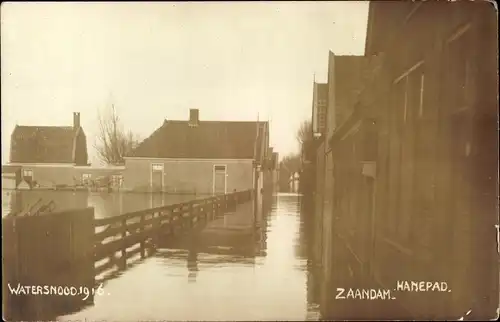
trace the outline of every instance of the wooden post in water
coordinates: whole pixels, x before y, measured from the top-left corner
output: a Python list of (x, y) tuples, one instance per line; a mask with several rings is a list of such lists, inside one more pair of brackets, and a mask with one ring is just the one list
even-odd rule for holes
[[(143, 234), (145, 229), (144, 224), (145, 219), (145, 215), (143, 212), (140, 216), (140, 233)], [(144, 239), (141, 239), (140, 246), (140, 254), (142, 259), (145, 258), (145, 244)], [(153, 219), (154, 217), (154, 212), (153, 214)]]
[(188, 213), (189, 213), (188, 218), (188, 229), (192, 228), (194, 226), (194, 222), (193, 222), (195, 214), (194, 213), (194, 201), (192, 201), (189, 203), (188, 210), (189, 208)]
[(212, 220), (215, 216), (215, 212), (216, 210), (215, 211), (216, 204), (215, 206), (216, 201), (215, 198), (213, 198), (211, 199), (210, 214), (209, 219)]

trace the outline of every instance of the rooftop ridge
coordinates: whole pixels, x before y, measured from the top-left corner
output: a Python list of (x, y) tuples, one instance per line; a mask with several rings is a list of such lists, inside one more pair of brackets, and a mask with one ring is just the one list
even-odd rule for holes
[(16, 127), (33, 128), (62, 128), (73, 129), (73, 127), (72, 126), (62, 125), (16, 125)]
[[(268, 123), (268, 121), (250, 121), (240, 120), (236, 121), (232, 120), (200, 120), (197, 122), (202, 123), (254, 123), (252, 124), (259, 123)], [(176, 120), (168, 119), (170, 120), (165, 120), (165, 123), (189, 123), (189, 120)]]

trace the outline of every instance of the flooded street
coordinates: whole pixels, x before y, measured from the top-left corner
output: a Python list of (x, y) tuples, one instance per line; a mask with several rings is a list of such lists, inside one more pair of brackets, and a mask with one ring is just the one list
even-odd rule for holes
[(251, 225), (236, 222), (237, 215), (247, 218), (253, 205), (249, 203), (238, 206), (236, 213), (222, 219), (198, 233), (188, 236), (173, 246), (160, 248), (154, 255), (139, 262), (103, 284), (104, 296), (95, 296), (94, 305), (68, 316), (60, 317), (60, 321), (78, 320), (85, 321), (204, 320), (316, 320), (320, 317), (317, 305), (311, 301), (316, 290), (312, 289), (307, 235), (300, 211), (300, 196), (293, 194), (280, 194), (273, 197), (271, 203)]

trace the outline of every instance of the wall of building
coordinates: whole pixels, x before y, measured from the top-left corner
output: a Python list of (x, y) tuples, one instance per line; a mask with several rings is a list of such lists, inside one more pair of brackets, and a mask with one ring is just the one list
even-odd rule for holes
[(212, 194), (213, 190), (213, 173), (214, 165), (227, 165), (227, 191), (230, 192), (234, 190), (239, 191), (253, 189), (253, 164), (252, 160), (187, 160), (165, 159), (131, 159), (127, 158), (124, 173), (124, 186), (126, 190), (146, 191), (150, 191), (151, 169), (151, 165), (156, 162), (164, 165), (164, 191), (169, 192), (183, 193)]
[(57, 185), (66, 185), (71, 186), (75, 184), (75, 170), (72, 164), (66, 165), (67, 164), (56, 165), (46, 165), (34, 164), (32, 165), (22, 165), (22, 174), (26, 170), (33, 170), (33, 180), (38, 184), (43, 187), (53, 187)]
[[(481, 119), (487, 124), (489, 104), (481, 104), (481, 100), (493, 96), (484, 90), (482, 82), (496, 84), (496, 77), (480, 71), (495, 68), (496, 61), (485, 59), (484, 54), (492, 51), (486, 42), (482, 26), (496, 18), (488, 17), (487, 9), (478, 4), (436, 5), (422, 5), (399, 27), (394, 44), (387, 53), (386, 76), (390, 86), (388, 104), (379, 104), (381, 125), (379, 154), (380, 178), (377, 182), (377, 217), (380, 222), (376, 247), (375, 273), (382, 284), (389, 285), (395, 279), (410, 279), (414, 276), (444, 280), (453, 288), (453, 295), (445, 299), (445, 309), (437, 297), (401, 297), (401, 303), (417, 318), (425, 318), (434, 314), (450, 319), (461, 316), (464, 307), (487, 308), (487, 301), (497, 302), (489, 291), (492, 278), (486, 267), (493, 267), (493, 238), (489, 244), (477, 237), (479, 232), (494, 224), (494, 211), (482, 212), (484, 216), (476, 216), (484, 207), (476, 203), (483, 187), (476, 186), (477, 162), (496, 159), (492, 142), (486, 143), (475, 134), (482, 130)], [(396, 41), (411, 34), (412, 41)], [(380, 10), (379, 20), (389, 19)], [(496, 172), (490, 163), (490, 176)], [(493, 124), (493, 113), (489, 112), (490, 123)], [(482, 285), (471, 290), (468, 285)], [(494, 204), (492, 197), (486, 204)], [(491, 124), (489, 134), (494, 135)]]
[(2, 189), (11, 190), (16, 188), (18, 181), (17, 183), (16, 177), (14, 173), (9, 173), (7, 174), (2, 174)]
[(19, 165), (21, 169), (21, 178), (23, 175), (23, 170), (32, 170), (33, 174), (33, 179), (41, 188), (52, 188), (56, 186), (73, 186), (82, 183), (82, 174), (90, 174), (91, 178), (94, 179), (100, 177), (109, 177), (112, 175), (119, 175), (123, 173), (124, 169), (123, 167), (107, 167), (101, 168), (86, 166), (75, 166), (71, 164), (22, 164), (24, 165)]
[[(324, 185), (318, 182), (316, 211), (322, 214), (321, 222), (322, 257), (330, 257), (335, 265), (328, 264), (328, 259), (322, 258), (333, 283), (325, 288), (333, 290), (344, 285), (393, 289), (398, 280), (446, 281), (452, 293), (398, 293), (397, 301), (350, 304), (330, 298), (323, 317), (340, 319), (383, 318), (404, 319), (458, 319), (470, 309), (474, 318), (494, 318), (498, 302), (498, 269), (494, 225), (498, 223), (497, 211), (498, 137), (495, 129), (497, 100), (497, 64), (496, 19), (494, 6), (469, 3), (399, 3), (373, 2), (370, 6), (367, 54), (383, 53), (376, 57), (369, 57), (374, 67), (363, 81), (363, 90), (352, 104), (360, 103), (360, 113), (349, 115), (343, 129), (332, 109), (336, 108), (335, 96), (329, 98), (329, 137), (341, 133), (332, 144), (334, 168), (333, 211), (326, 209), (323, 198), (330, 198)], [(375, 179), (363, 174), (363, 161), (376, 161)], [(329, 83), (342, 82), (341, 78), (331, 78), (336, 61), (329, 65)], [(326, 180), (328, 171), (318, 171), (318, 179)], [(323, 162), (322, 151), (318, 150), (318, 161)], [(332, 223), (327, 218), (332, 211), (334, 216)]]
[[(498, 272), (493, 269), (497, 264), (493, 228), (497, 220), (494, 208), (496, 187), (498, 137), (494, 131), (496, 96), (493, 89), (498, 80), (492, 71), (499, 69), (492, 53), (496, 51), (494, 9), (468, 4), (390, 4), (379, 2), (370, 5), (388, 10), (370, 10), (378, 13), (369, 32), (374, 40), (367, 43), (393, 41), (388, 45), (376, 45), (384, 49), (384, 63), (375, 80), (368, 84), (359, 98), (369, 117), (357, 116), (362, 122), (358, 132), (334, 143), (335, 175), (334, 213), (340, 217), (333, 229), (334, 260), (340, 268), (331, 270), (332, 279), (339, 281), (352, 280), (351, 284), (368, 286), (373, 281), (378, 287), (393, 288), (397, 280), (445, 280), (453, 291), (445, 296), (436, 293), (421, 295), (413, 293), (398, 294), (398, 300), (389, 306), (380, 305), (375, 308), (381, 316), (396, 318), (396, 306), (401, 318), (424, 319), (442, 318), (457, 319), (470, 309), (476, 312), (476, 317), (492, 318), (498, 303)], [(362, 175), (362, 161), (369, 159), (374, 145), (377, 152), (375, 181)], [(363, 135), (371, 112), (376, 115), (377, 135)], [(359, 311), (348, 310), (352, 315), (336, 318), (361, 318)], [(369, 142), (369, 137), (376, 137), (378, 142)], [(354, 128), (354, 121), (345, 132)], [(391, 28), (380, 27), (391, 23)], [(343, 311), (337, 307), (335, 314)]]
[(107, 180), (111, 180), (113, 176), (123, 176), (124, 170), (125, 172), (125, 167), (121, 166), (111, 167), (103, 167), (101, 168), (85, 166), (80, 166), (82, 167), (76, 166), (78, 167), (74, 167), (74, 175), (78, 183), (83, 183), (83, 175), (90, 175), (90, 179), (93, 180), (103, 178)]
[(326, 140), (332, 136), (335, 130), (337, 122), (336, 119), (336, 112), (335, 114), (334, 109), (336, 102), (336, 96), (334, 92), (336, 80), (335, 75), (335, 54), (330, 51), (328, 61), (328, 72), (327, 76), (328, 80), (327, 85), (328, 83), (328, 97), (327, 101), (326, 122), (325, 136)]

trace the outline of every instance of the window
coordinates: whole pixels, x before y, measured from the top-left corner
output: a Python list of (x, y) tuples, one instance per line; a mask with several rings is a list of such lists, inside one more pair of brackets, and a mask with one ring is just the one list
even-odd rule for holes
[(156, 171), (162, 172), (164, 169), (164, 165), (162, 164), (157, 163), (159, 164), (152, 164), (152, 171), (154, 172), (158, 172)]
[(226, 170), (226, 166), (224, 165), (216, 165), (215, 167), (214, 165), (214, 169), (216, 172), (220, 171), (225, 172)]
[(112, 181), (112, 185), (116, 187), (121, 187), (123, 182), (123, 176), (121, 175), (112, 175), (111, 179)]
[(33, 180), (33, 170), (29, 169), (24, 169), (23, 172), (23, 178), (26, 182), (31, 183)]
[(85, 173), (83, 174), (82, 175), (82, 184), (85, 185), (90, 183), (91, 179), (91, 174)]

